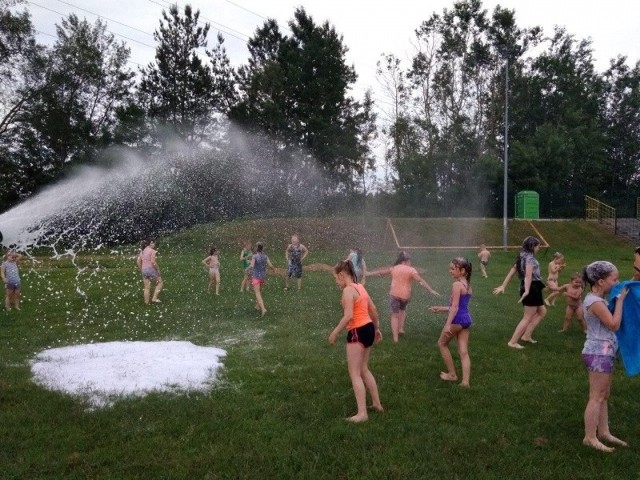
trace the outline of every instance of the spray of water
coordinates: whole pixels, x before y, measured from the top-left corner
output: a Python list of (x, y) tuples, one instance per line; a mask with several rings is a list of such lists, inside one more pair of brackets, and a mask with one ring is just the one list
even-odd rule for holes
[(54, 257), (67, 255), (72, 257), (78, 249), (133, 242), (150, 235), (181, 229), (200, 223), (243, 216), (277, 216), (317, 211), (323, 204), (322, 195), (328, 191), (327, 183), (309, 155), (299, 151), (286, 151), (273, 142), (247, 134), (228, 125), (225, 132), (205, 147), (193, 148), (176, 142), (165, 153), (146, 156), (124, 149), (112, 149), (104, 153), (100, 165), (78, 168), (66, 178), (0, 215), (0, 230), (3, 234), (2, 244), (12, 245), (21, 250), (36, 247), (51, 248)]

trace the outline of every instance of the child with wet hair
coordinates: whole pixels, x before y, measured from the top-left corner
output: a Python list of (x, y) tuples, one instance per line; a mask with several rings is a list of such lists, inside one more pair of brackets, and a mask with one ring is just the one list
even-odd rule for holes
[(334, 276), (336, 283), (342, 290), (341, 302), (343, 311), (343, 316), (328, 337), (328, 341), (331, 345), (335, 344), (339, 333), (346, 328), (348, 332), (347, 336), (346, 351), (348, 370), (357, 404), (357, 413), (346, 420), (358, 423), (369, 420), (366, 403), (366, 393), (369, 392), (374, 410), (383, 411), (383, 407), (380, 401), (377, 384), (375, 378), (369, 369), (368, 365), (372, 344), (382, 341), (382, 335), (379, 328), (378, 313), (375, 305), (362, 285), (357, 282), (357, 277), (351, 261), (347, 259), (340, 262), (334, 267)]
[(450, 381), (454, 382), (458, 379), (449, 346), (451, 340), (456, 337), (462, 368), (462, 379), (460, 386), (469, 387), (471, 364), (468, 352), (469, 330), (472, 324), (472, 318), (469, 312), (468, 307), (472, 292), (470, 282), (472, 270), (472, 263), (460, 256), (452, 260), (449, 266), (449, 272), (453, 280), (451, 295), (448, 306), (430, 306), (430, 311), (436, 313), (448, 313), (447, 318), (438, 341), (438, 346), (446, 368), (447, 372), (440, 372), (440, 378), (445, 381)]
[(610, 394), (614, 364), (618, 346), (615, 332), (619, 329), (622, 317), (624, 300), (628, 290), (624, 288), (616, 300), (613, 315), (609, 309), (605, 297), (618, 282), (618, 269), (609, 261), (596, 261), (584, 267), (582, 275), (584, 281), (591, 287), (584, 300), (584, 314), (587, 327), (587, 336), (581, 355), (589, 376), (589, 398), (584, 413), (584, 424), (585, 432), (583, 444), (604, 452), (611, 452), (615, 449), (602, 442), (620, 446), (627, 446), (626, 442), (616, 437), (610, 432), (608, 418), (608, 401)]

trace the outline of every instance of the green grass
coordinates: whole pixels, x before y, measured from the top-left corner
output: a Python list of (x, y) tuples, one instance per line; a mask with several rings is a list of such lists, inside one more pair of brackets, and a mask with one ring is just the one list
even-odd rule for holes
[[(494, 251), (489, 267), (490, 279), (473, 276), (474, 295), (471, 308), (475, 323), (471, 336), (472, 388), (468, 391), (437, 379), (443, 365), (435, 344), (445, 317), (429, 313), (428, 306), (442, 302), (417, 286), (408, 309), (407, 334), (398, 345), (391, 344), (387, 309), (388, 278), (371, 278), (366, 286), (382, 314), (384, 341), (373, 349), (371, 363), (386, 411), (357, 426), (342, 420), (354, 412), (355, 404), (346, 370), (343, 342), (330, 347), (325, 339), (340, 318), (339, 292), (330, 273), (305, 272), (303, 291), (283, 291), (283, 278), (271, 277), (264, 292), (268, 315), (261, 319), (253, 308), (253, 295), (238, 292), (241, 276), (238, 259), (241, 239), (264, 240), (272, 261), (281, 267), (288, 238), (295, 231), (312, 251), (307, 263), (336, 263), (353, 246), (363, 247), (370, 269), (392, 263), (395, 253), (383, 219), (368, 219), (355, 224), (349, 219), (278, 219), (203, 226), (159, 240), (160, 261), (166, 285), (162, 304), (146, 307), (141, 304), (141, 283), (133, 262), (134, 248), (115, 254), (104, 252), (78, 258), (79, 265), (89, 267), (81, 273), (68, 261), (45, 261), (40, 265), (22, 264), (24, 303), (22, 312), (0, 313), (0, 479), (133, 479), (228, 479), (232, 478), (377, 479), (445, 478), (450, 479), (617, 479), (640, 478), (638, 406), (640, 387), (636, 378), (627, 378), (620, 365), (615, 374), (610, 410), (611, 430), (632, 445), (608, 455), (582, 447), (582, 416), (587, 397), (587, 377), (579, 359), (584, 337), (575, 324), (567, 334), (557, 334), (562, 321), (563, 307), (553, 307), (535, 334), (540, 343), (515, 352), (505, 345), (521, 315), (514, 280), (503, 297), (490, 294), (508, 270), (516, 252)], [(91, 411), (83, 401), (39, 388), (30, 379), (29, 361), (44, 348), (105, 341), (172, 339), (227, 349), (220, 383), (208, 393), (158, 394), (121, 400), (111, 408)], [(583, 221), (534, 223), (551, 246), (538, 254), (544, 268), (556, 249), (565, 253), (568, 267), (561, 275), (561, 281), (593, 259), (609, 259), (619, 266), (623, 279), (631, 276), (632, 246)], [(447, 263), (454, 254), (475, 258), (475, 250), (413, 252), (414, 264), (425, 269), (425, 278), (446, 297), (451, 289)], [(205, 294), (206, 275), (199, 263), (212, 243), (222, 248), (222, 297)], [(420, 225), (420, 241), (432, 246), (465, 229), (464, 220), (438, 221), (436, 231)], [(501, 220), (486, 220), (475, 235), (463, 234), (470, 245), (501, 237)], [(514, 221), (510, 230), (520, 232)]]

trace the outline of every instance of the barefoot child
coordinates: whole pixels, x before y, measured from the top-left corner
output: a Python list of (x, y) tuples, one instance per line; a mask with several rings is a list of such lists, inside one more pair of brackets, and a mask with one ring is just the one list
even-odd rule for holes
[(243, 248), (240, 254), (241, 267), (243, 272), (243, 279), (241, 283), (240, 292), (246, 291), (250, 291), (251, 285), (251, 272), (249, 267), (252, 254), (251, 249), (251, 243), (246, 240), (243, 243)]
[(268, 257), (264, 252), (262, 243), (258, 242), (256, 245), (256, 251), (253, 255), (250, 262), (250, 266), (252, 274), (252, 283), (256, 298), (256, 309), (260, 310), (262, 317), (267, 313), (262, 296), (262, 287), (266, 280), (266, 270), (267, 266), (274, 269)]
[(609, 311), (607, 302), (604, 298), (618, 282), (618, 271), (614, 265), (606, 261), (595, 261), (583, 269), (583, 280), (590, 285), (591, 289), (584, 299), (585, 318), (587, 326), (587, 336), (582, 353), (583, 362), (589, 373), (589, 398), (584, 413), (584, 424), (585, 432), (583, 444), (604, 452), (611, 452), (615, 449), (601, 442), (622, 446), (627, 446), (626, 442), (615, 437), (609, 430), (608, 413), (608, 401), (610, 393), (614, 363), (618, 347), (615, 332), (619, 329), (623, 312), (623, 302), (628, 290), (624, 288), (615, 303), (615, 309), (613, 314)]
[(458, 344), (458, 351), (461, 359), (462, 369), (462, 380), (459, 386), (469, 387), (471, 363), (468, 352), (469, 330), (472, 324), (472, 319), (467, 307), (472, 295), (470, 282), (472, 266), (465, 258), (454, 258), (449, 265), (449, 272), (454, 280), (450, 299), (449, 306), (434, 306), (429, 309), (435, 313), (448, 312), (447, 318), (438, 341), (438, 346), (446, 368), (447, 372), (440, 372), (440, 379), (447, 381), (454, 381), (458, 379), (449, 346), (450, 341), (455, 337)]
[(478, 256), (480, 263), (481, 273), (484, 279), (488, 277), (486, 267), (491, 256), (491, 252), (486, 248), (486, 245), (482, 244), (479, 249)]
[(297, 235), (293, 235), (291, 238), (291, 242), (285, 251), (285, 259), (287, 262), (288, 268), (285, 277), (285, 290), (287, 290), (289, 286), (289, 278), (293, 277), (297, 279), (297, 287), (300, 291), (302, 284), (302, 273), (303, 269), (302, 262), (308, 254), (308, 250), (304, 245), (300, 243)]
[(565, 332), (569, 330), (573, 316), (576, 316), (585, 334), (587, 330), (584, 318), (584, 313), (582, 303), (582, 294), (584, 289), (584, 285), (582, 281), (582, 277), (578, 272), (571, 275), (570, 283), (560, 286), (558, 290), (559, 292), (563, 292), (567, 304), (562, 329), (558, 332)]
[(12, 250), (7, 253), (4, 261), (0, 266), (0, 273), (5, 289), (5, 307), (7, 311), (11, 311), (12, 305), (16, 310), (20, 310), (20, 292), (21, 284), (18, 263), (23, 256)]
[(538, 342), (532, 338), (532, 333), (546, 315), (542, 292), (544, 285), (541, 279), (539, 264), (534, 255), (540, 250), (540, 242), (536, 237), (528, 236), (523, 241), (520, 251), (507, 275), (500, 286), (493, 289), (494, 294), (502, 294), (512, 277), (517, 273), (520, 280), (520, 298), (518, 302), (523, 304), (523, 315), (507, 345), (512, 348), (517, 349), (526, 348), (518, 342), (522, 340), (534, 344)]
[(376, 380), (368, 367), (368, 363), (372, 344), (382, 341), (382, 335), (379, 328), (377, 309), (363, 286), (357, 283), (357, 279), (351, 261), (345, 260), (334, 266), (334, 275), (336, 283), (342, 290), (342, 300), (343, 316), (328, 338), (328, 342), (333, 346), (336, 342), (338, 334), (344, 329), (348, 329), (346, 350), (348, 370), (357, 404), (357, 413), (345, 420), (357, 423), (367, 421), (368, 417), (366, 402), (366, 393), (368, 389), (372, 402), (372, 408), (378, 411), (383, 411), (379, 396)]
[(559, 294), (559, 290), (558, 282), (559, 272), (566, 266), (564, 262), (564, 256), (559, 252), (554, 252), (553, 259), (548, 265), (547, 288), (553, 291), (545, 298), (544, 302), (546, 306), (555, 306), (555, 299)]
[[(155, 239), (149, 238), (143, 244), (143, 249), (137, 257), (137, 265), (140, 270), (143, 277), (143, 296), (145, 304), (154, 303), (160, 303), (159, 294), (163, 287), (163, 282), (157, 262), (157, 252)], [(155, 286), (153, 296), (151, 296), (151, 283), (155, 281)]]
[(209, 255), (202, 262), (203, 265), (208, 268), (209, 280), (207, 290), (208, 294), (209, 293), (213, 284), (215, 284), (215, 291), (216, 295), (219, 295), (220, 287), (220, 271), (219, 273), (220, 265), (219, 256), (219, 252), (216, 247), (209, 249)]
[(420, 275), (415, 268), (411, 266), (411, 262), (409, 254), (404, 251), (400, 251), (393, 267), (378, 269), (367, 273), (368, 276), (372, 276), (391, 275), (390, 295), (391, 325), (393, 342), (398, 342), (399, 336), (405, 333), (404, 327), (406, 318), (406, 308), (411, 298), (412, 284), (414, 281), (418, 283), (434, 295), (441, 296)]

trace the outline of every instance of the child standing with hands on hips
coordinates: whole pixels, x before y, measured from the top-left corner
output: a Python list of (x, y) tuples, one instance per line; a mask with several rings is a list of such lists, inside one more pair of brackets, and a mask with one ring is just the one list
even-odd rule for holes
[(469, 330), (472, 324), (472, 318), (469, 312), (468, 307), (472, 292), (470, 281), (472, 270), (472, 265), (468, 260), (460, 257), (453, 259), (449, 266), (449, 272), (454, 280), (450, 300), (448, 306), (433, 306), (429, 309), (435, 313), (449, 313), (438, 341), (438, 346), (447, 371), (440, 372), (440, 378), (445, 381), (454, 381), (458, 379), (449, 346), (450, 341), (455, 337), (458, 344), (458, 351), (461, 359), (462, 369), (462, 379), (460, 386), (469, 387), (471, 364), (468, 352)]
[(587, 336), (582, 353), (582, 358), (589, 375), (589, 397), (584, 414), (584, 424), (585, 432), (583, 444), (604, 452), (611, 452), (615, 449), (601, 442), (622, 446), (628, 446), (626, 442), (613, 436), (609, 430), (608, 413), (608, 406), (615, 358), (617, 353), (618, 345), (615, 333), (620, 327), (623, 311), (623, 303), (628, 289), (623, 289), (616, 301), (613, 315), (609, 309), (605, 297), (618, 282), (618, 271), (614, 265), (606, 261), (596, 261), (586, 266), (583, 271), (583, 279), (592, 288), (583, 301), (587, 328)]

